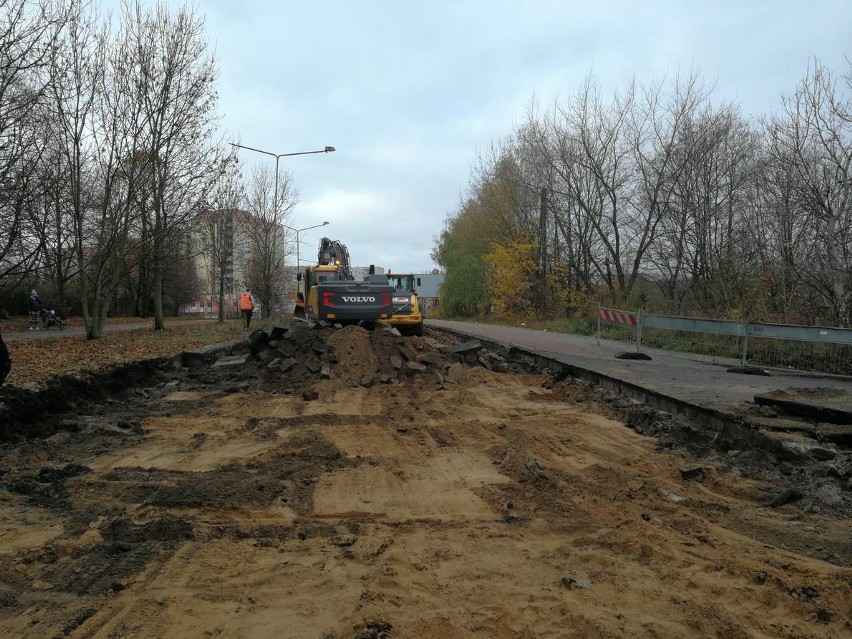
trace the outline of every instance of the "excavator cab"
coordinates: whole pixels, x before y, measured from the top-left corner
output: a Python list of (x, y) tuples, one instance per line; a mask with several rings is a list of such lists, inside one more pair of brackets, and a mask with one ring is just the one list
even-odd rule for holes
[(416, 285), (420, 284), (420, 278), (416, 278), (413, 273), (401, 273), (389, 271), (386, 276), (388, 284), (393, 288), (392, 302), (393, 306), (393, 315), (386, 321), (404, 334), (420, 336), (423, 331), (423, 316), (421, 311), (417, 294)]
[(398, 291), (402, 291), (410, 293), (415, 292), (414, 277), (412, 274), (394, 274), (392, 275), (388, 275), (388, 282)]

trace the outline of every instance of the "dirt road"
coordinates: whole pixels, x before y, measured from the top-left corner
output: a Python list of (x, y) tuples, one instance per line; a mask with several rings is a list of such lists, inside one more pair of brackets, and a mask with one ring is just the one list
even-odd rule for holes
[[(677, 436), (676, 422), (582, 383), (493, 355), (448, 353), (443, 335), (404, 338), (352, 328), (292, 333), (256, 348), (244, 364), (167, 371), (120, 398), (57, 419), (56, 435), (3, 446), (0, 470), (0, 637), (284, 637), (351, 638), (412, 637), (843, 637), (852, 632), (852, 551), (848, 529), (848, 453), (826, 446), (823, 473), (806, 494), (781, 496), (789, 478), (812, 467), (748, 451), (724, 451)], [(651, 420), (674, 425), (662, 439), (640, 435)]]

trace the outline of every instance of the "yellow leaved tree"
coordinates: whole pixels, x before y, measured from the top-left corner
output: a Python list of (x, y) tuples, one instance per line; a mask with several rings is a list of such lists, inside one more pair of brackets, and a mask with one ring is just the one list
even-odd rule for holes
[(519, 236), (494, 244), (489, 252), (484, 256), (489, 274), (489, 293), (496, 310), (513, 315), (527, 315), (533, 310), (534, 304), (533, 284), (538, 268), (536, 257), (537, 247), (536, 242), (529, 236)]

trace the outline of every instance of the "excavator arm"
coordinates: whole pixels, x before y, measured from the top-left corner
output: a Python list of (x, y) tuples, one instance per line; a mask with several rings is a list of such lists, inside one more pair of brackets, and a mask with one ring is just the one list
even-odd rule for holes
[(353, 280), (354, 278), (351, 269), (349, 254), (346, 246), (337, 240), (332, 240), (328, 238), (322, 238), (319, 248), (318, 255), (318, 265), (337, 265), (339, 274), (341, 280)]

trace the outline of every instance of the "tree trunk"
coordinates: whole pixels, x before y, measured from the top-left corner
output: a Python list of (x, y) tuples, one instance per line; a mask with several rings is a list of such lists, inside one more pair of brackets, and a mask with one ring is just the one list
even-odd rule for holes
[(538, 237), (539, 251), (538, 296), (537, 305), (540, 311), (545, 313), (549, 310), (547, 284), (547, 220), (548, 216), (547, 205), (547, 191), (546, 187), (542, 187), (540, 194), (539, 239)]
[(163, 302), (162, 296), (163, 264), (162, 246), (163, 240), (161, 236), (160, 229), (155, 230), (153, 257), (153, 293), (154, 331), (160, 331), (164, 330)]
[(224, 323), (224, 311), (225, 307), (224, 298), (224, 277), (220, 275), (219, 280), (219, 287), (218, 294), (219, 292), (218, 309), (218, 319), (219, 323)]

